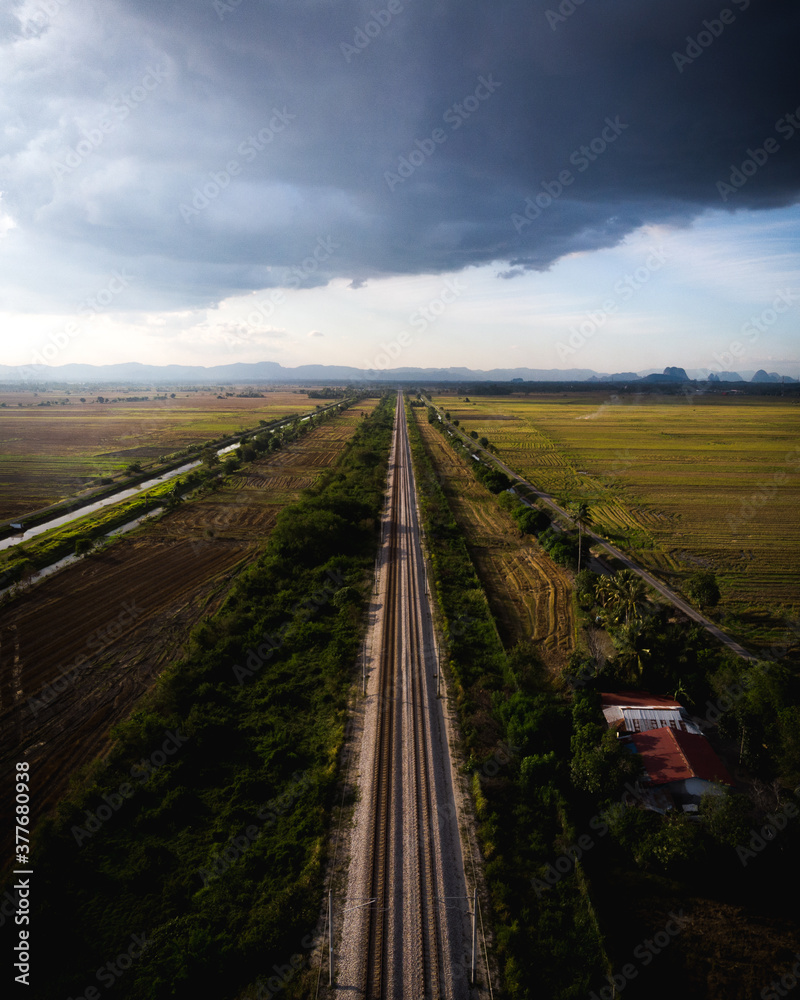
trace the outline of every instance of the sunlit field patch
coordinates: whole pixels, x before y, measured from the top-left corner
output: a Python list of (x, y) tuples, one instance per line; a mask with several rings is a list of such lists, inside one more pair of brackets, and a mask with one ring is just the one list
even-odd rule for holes
[[(184, 388), (148, 389), (93, 388), (0, 393), (0, 520), (18, 517), (120, 473), (132, 462), (149, 463), (174, 452), (282, 417), (313, 410), (316, 404), (304, 390), (258, 388), (262, 396), (240, 396), (242, 388), (188, 390)], [(97, 402), (99, 396), (112, 402)]]
[(461, 422), (462, 429), (487, 436), (507, 464), (562, 502), (585, 500), (590, 506), (596, 527), (675, 587), (701, 567), (716, 572), (722, 592), (721, 610), (745, 637), (772, 642), (800, 610), (800, 405), (782, 400), (710, 396), (674, 397), (610, 396), (599, 394), (591, 396), (474, 397), (468, 402), (444, 394), (433, 400)]

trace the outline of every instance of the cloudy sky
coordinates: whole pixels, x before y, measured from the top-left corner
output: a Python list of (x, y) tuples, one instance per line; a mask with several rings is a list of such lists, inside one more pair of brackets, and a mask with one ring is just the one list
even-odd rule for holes
[(353, 365), (586, 368), (610, 372), (679, 366), (707, 370), (775, 370), (798, 377), (800, 300), (800, 99), (796, 55), (800, 10), (794, 0), (581, 0), (373, 0), (7, 0), (0, 11), (0, 347), (0, 364), (145, 362), (213, 365), (268, 360), (291, 366), (312, 362)]

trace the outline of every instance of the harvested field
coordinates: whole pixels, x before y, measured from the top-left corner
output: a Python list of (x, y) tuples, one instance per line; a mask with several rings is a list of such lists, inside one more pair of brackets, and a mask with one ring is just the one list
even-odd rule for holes
[(498, 507), (496, 498), (475, 479), (465, 461), (455, 453), (439, 432), (428, 423), (424, 411), (414, 409), (415, 414), (424, 442), (466, 541), (499, 628), (504, 645), (508, 648), (523, 640), (533, 640), (544, 662), (553, 670), (562, 667), (573, 647), (575, 626), (572, 608), (571, 584), (567, 573), (554, 563), (533, 538), (521, 536), (512, 518)]
[[(220, 604), (236, 572), (259, 555), (280, 510), (334, 460), (358, 424), (360, 411), (372, 411), (376, 401), (364, 401), (357, 407), (316, 428), (290, 446), (232, 476), (225, 487), (181, 506), (101, 551), (60, 572), (0, 609), (0, 759), (4, 776), (12, 773), (8, 765), (21, 753), (30, 761), (36, 793), (32, 798), (34, 819), (44, 815), (59, 799), (76, 769), (94, 759), (106, 747), (110, 726), (126, 717), (168, 662), (179, 657), (193, 627)], [(10, 786), (3, 779), (0, 812), (10, 809)], [(8, 830), (2, 831), (2, 846), (8, 846)]]
[[(156, 399), (155, 393), (142, 390), (97, 389), (83, 390), (0, 393), (0, 521), (28, 513), (121, 472), (132, 461), (147, 463), (197, 444), (283, 417), (312, 410), (316, 404), (302, 391), (260, 389), (264, 397), (222, 396), (208, 389), (193, 391), (180, 389)], [(121, 401), (97, 403), (98, 396)]]
[(467, 404), (443, 395), (434, 400), (461, 421), (462, 429), (487, 436), (504, 462), (561, 502), (587, 501), (596, 527), (669, 585), (680, 589), (686, 578), (699, 569), (712, 569), (723, 592), (719, 610), (724, 624), (749, 645), (780, 643), (800, 610), (800, 407), (796, 402), (775, 398), (721, 396), (605, 396), (595, 395), (476, 398)]

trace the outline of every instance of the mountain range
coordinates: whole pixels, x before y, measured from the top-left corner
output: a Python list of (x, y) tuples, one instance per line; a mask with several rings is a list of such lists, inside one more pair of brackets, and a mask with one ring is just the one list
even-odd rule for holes
[(693, 380), (715, 382), (797, 382), (794, 378), (764, 371), (724, 372), (667, 367), (661, 372), (650, 370), (635, 372), (602, 373), (589, 369), (544, 369), (522, 368), (475, 370), (463, 367), (435, 368), (401, 368), (382, 370), (366, 370), (347, 366), (312, 364), (288, 369), (275, 362), (241, 363), (209, 367), (176, 365), (156, 366), (131, 363), (98, 366), (85, 364), (14, 366), (0, 365), (0, 381), (30, 383), (58, 382), (62, 383), (203, 384), (228, 384), (323, 382), (429, 381), (442, 382), (484, 381), (559, 382), (589, 381), (604, 382), (681, 382)]

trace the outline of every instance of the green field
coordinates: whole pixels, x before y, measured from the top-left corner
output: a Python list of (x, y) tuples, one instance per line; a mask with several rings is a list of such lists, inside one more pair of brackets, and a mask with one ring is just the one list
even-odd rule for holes
[[(23, 392), (0, 392), (0, 520), (16, 518), (121, 473), (131, 462), (146, 464), (183, 449), (282, 417), (313, 410), (316, 404), (304, 391), (263, 389), (263, 398), (239, 396), (243, 389), (143, 390), (97, 389), (90, 390)], [(97, 403), (97, 397), (119, 401)]]
[(785, 400), (742, 397), (615, 397), (599, 393), (595, 396), (474, 397), (469, 401), (441, 394), (433, 399), (467, 430), (489, 438), (501, 460), (565, 504), (584, 499), (590, 506), (596, 529), (630, 552), (642, 564), (676, 588), (699, 567), (715, 571), (723, 594), (718, 613), (729, 627), (751, 642), (780, 642), (796, 625), (800, 602), (800, 405)]

